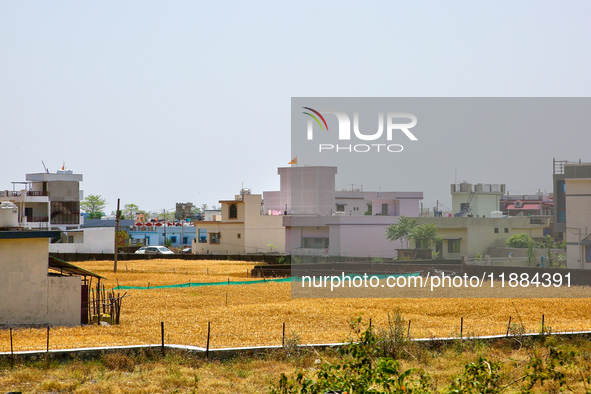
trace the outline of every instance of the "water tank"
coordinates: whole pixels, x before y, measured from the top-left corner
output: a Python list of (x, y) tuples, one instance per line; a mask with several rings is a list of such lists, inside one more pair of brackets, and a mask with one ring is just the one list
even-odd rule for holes
[(2, 202), (0, 205), (0, 228), (18, 227), (18, 207), (14, 204), (10, 202)]
[(492, 211), (491, 213), (491, 217), (494, 218), (502, 218), (503, 216), (503, 212), (501, 211)]

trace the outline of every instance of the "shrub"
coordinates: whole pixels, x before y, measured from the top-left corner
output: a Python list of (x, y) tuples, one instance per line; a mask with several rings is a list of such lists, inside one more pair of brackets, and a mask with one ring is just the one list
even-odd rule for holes
[(509, 238), (506, 242), (508, 247), (513, 248), (529, 248), (534, 242), (527, 234), (521, 233), (523, 234), (515, 234)]

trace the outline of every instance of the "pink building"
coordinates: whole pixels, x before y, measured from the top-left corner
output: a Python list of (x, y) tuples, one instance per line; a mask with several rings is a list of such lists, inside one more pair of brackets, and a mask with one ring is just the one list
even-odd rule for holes
[(423, 192), (382, 192), (354, 190), (350, 191), (335, 191), (336, 167), (312, 167), (280, 167), (278, 171), (281, 178), (281, 190), (277, 192), (264, 192), (264, 211), (268, 214), (286, 214), (282, 221), (286, 231), (285, 253), (295, 255), (320, 255), (362, 257), (396, 257), (395, 249), (403, 247), (398, 241), (392, 242), (386, 239), (385, 233), (388, 226), (397, 223), (399, 216), (418, 217), (420, 212), (420, 201), (423, 197)]

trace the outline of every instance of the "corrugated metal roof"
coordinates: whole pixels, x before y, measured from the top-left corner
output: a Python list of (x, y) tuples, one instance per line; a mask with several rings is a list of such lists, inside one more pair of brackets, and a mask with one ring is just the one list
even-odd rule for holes
[(72, 264), (56, 258), (49, 256), (49, 269), (57, 272), (75, 275), (85, 276), (89, 276), (102, 279), (106, 279), (106, 278), (76, 266)]

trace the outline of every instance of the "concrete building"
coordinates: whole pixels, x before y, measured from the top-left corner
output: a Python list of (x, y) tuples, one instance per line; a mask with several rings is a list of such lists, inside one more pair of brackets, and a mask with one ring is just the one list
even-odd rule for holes
[[(114, 229), (97, 226), (102, 228), (83, 228), (84, 218), (80, 212), (80, 204), (83, 199), (83, 192), (80, 188), (80, 183), (83, 179), (83, 174), (74, 174), (72, 170), (63, 169), (53, 173), (42, 173), (26, 174), (26, 182), (13, 182), (13, 191), (0, 191), (0, 202), (11, 202), (18, 207), (18, 227), (29, 229), (60, 230), (60, 237), (53, 240), (49, 247), (50, 253), (76, 253), (114, 253)], [(18, 184), (21, 190), (16, 190)]]
[(278, 168), (278, 173), (280, 177), (280, 191), (263, 192), (265, 211), (267, 215), (331, 215), (336, 212), (335, 199), (335, 176), (337, 172), (337, 167), (317, 166), (308, 166), (306, 167), (284, 167)]
[(17, 326), (73, 326), (88, 322), (88, 290), (86, 277), (102, 278), (97, 275), (56, 259), (49, 258), (48, 238), (60, 237), (59, 231), (23, 230), (19, 231), (0, 231), (0, 327)]
[(480, 184), (473, 185), (463, 180), (462, 184), (451, 184), (452, 204), (452, 209), (455, 217), (460, 217), (468, 215), (476, 217), (490, 217), (492, 212), (500, 210), (500, 198), (505, 192), (505, 184)]
[(258, 194), (239, 194), (232, 200), (221, 200), (221, 220), (201, 221), (194, 223), (197, 234), (192, 244), (193, 253), (200, 254), (241, 254), (258, 253), (285, 253), (285, 230), (282, 224), (282, 216), (274, 215), (264, 215), (262, 207), (262, 196)]
[(555, 198), (554, 229), (558, 236), (562, 235), (562, 239), (566, 241), (567, 247), (567, 268), (580, 268), (591, 269), (591, 163), (559, 161), (554, 160), (554, 194)]
[[(440, 252), (438, 257), (447, 259), (458, 258), (463, 255), (474, 257), (479, 253), (483, 256), (487, 253), (487, 249), (493, 247), (507, 247), (506, 241), (513, 235), (524, 233), (535, 239), (542, 239), (544, 235), (544, 229), (552, 219), (548, 216), (536, 217), (509, 217), (501, 218), (479, 217), (417, 217), (418, 224), (433, 224), (437, 229), (437, 236), (443, 236), (443, 243), (436, 247), (436, 252)], [(414, 247), (412, 241), (410, 247)]]
[(553, 216), (553, 198), (550, 196), (540, 191), (536, 194), (530, 195), (502, 195), (500, 202), (500, 209), (506, 216), (519, 216), (517, 215), (526, 216), (530, 215), (543, 216)]
[[(54, 229), (65, 231), (80, 228), (81, 221), (80, 212), (80, 203), (83, 198), (83, 191), (78, 187), (83, 178), (82, 174), (75, 174), (70, 170), (60, 170), (55, 173), (44, 173), (26, 174), (26, 182), (13, 182), (13, 191), (0, 191), (0, 201), (11, 201), (19, 207), (19, 223), (22, 227), (40, 229)], [(16, 190), (17, 185), (25, 186), (20, 190)]]
[(131, 243), (135, 245), (154, 246), (160, 245), (165, 246), (169, 241), (171, 246), (180, 248), (186, 246), (191, 246), (193, 240), (196, 236), (196, 229), (192, 222), (187, 223), (183, 222), (170, 223), (154, 222), (147, 222), (145, 223), (136, 223), (129, 228), (128, 232), (130, 236)]
[[(280, 182), (280, 191), (264, 192), (264, 212), (271, 215), (284, 215), (282, 222), (285, 229), (285, 252), (294, 255), (320, 255), (365, 257), (369, 256), (392, 257), (396, 255), (396, 247), (401, 248), (400, 242), (391, 242), (385, 238), (385, 227), (396, 222), (401, 215), (416, 217), (419, 213), (419, 202), (423, 197), (422, 192), (381, 192), (356, 190), (348, 191), (335, 191), (336, 167), (312, 166), (314, 167), (293, 167), (279, 168)], [(371, 205), (371, 216), (369, 211)]]

